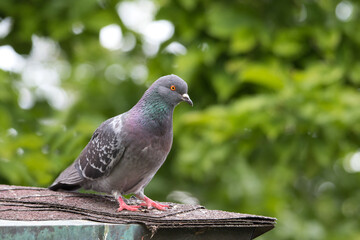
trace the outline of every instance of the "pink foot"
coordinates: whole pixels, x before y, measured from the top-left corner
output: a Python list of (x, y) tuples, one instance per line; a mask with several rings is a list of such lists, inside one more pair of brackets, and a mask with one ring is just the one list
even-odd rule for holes
[(121, 196), (118, 199), (119, 205), (118, 212), (122, 211), (123, 210), (134, 211), (138, 211), (138, 208), (141, 206), (130, 206), (125, 203)]
[(168, 206), (170, 205), (165, 205), (158, 203), (155, 202), (149, 198), (145, 196), (143, 200), (147, 203), (140, 204), (142, 205), (140, 206), (147, 206), (148, 210), (149, 209), (153, 207), (159, 210), (165, 210), (170, 207)]

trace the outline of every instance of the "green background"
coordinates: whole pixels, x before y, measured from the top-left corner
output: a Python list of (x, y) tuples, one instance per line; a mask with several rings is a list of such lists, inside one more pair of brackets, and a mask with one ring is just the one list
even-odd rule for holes
[[(200, 0), (154, 0), (157, 10), (154, 18), (172, 21), (175, 31), (171, 38), (162, 43), (158, 52), (151, 57), (143, 52), (145, 41), (141, 34), (126, 27), (117, 13), (118, 1), (73, 0), (26, 0), (20, 1), (0, 0), (0, 18), (12, 17), (11, 31), (0, 39), (0, 46), (9, 45), (28, 61), (27, 71), (0, 71), (0, 183), (46, 187), (76, 158), (99, 124), (106, 119), (126, 111), (134, 105), (149, 85), (160, 76), (175, 73), (188, 82), (190, 95), (195, 107), (182, 104), (176, 108), (174, 115), (174, 143), (169, 157), (145, 191), (148, 197), (165, 202), (169, 193), (176, 190), (189, 192), (208, 208), (271, 216), (279, 219), (276, 228), (258, 239), (360, 239), (360, 161), (353, 156), (359, 150), (360, 132), (360, 5), (359, 1), (311, 0), (288, 0), (276, 1), (262, 0), (222, 1)], [(99, 44), (99, 30), (110, 24), (119, 24), (123, 34), (135, 35), (136, 45), (131, 51), (109, 50)], [(38, 66), (56, 71), (59, 81), (54, 83), (71, 100), (69, 106), (62, 108), (51, 102), (49, 94), (41, 90), (47, 79), (26, 85), (27, 76), (36, 80), (44, 77), (35, 74)], [(50, 42), (52, 49), (42, 49), (36, 63), (30, 62), (35, 53), (33, 44), (37, 38)], [(165, 48), (174, 40), (186, 47), (186, 53), (170, 54)], [(148, 71), (144, 82), (139, 80), (133, 70), (138, 66), (146, 67)], [(32, 105), (21, 100), (26, 94), (32, 96)], [(351, 14), (343, 19), (345, 10), (351, 8)], [(80, 33), (73, 33), (77, 25), (81, 29)]]

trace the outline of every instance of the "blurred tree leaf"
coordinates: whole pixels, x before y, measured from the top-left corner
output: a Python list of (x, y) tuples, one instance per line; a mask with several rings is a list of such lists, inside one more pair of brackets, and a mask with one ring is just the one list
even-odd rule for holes
[(285, 76), (282, 71), (279, 67), (273, 64), (261, 63), (247, 63), (242, 69), (239, 74), (239, 77), (242, 82), (249, 82), (261, 85), (275, 90), (280, 89), (284, 86), (285, 78)]

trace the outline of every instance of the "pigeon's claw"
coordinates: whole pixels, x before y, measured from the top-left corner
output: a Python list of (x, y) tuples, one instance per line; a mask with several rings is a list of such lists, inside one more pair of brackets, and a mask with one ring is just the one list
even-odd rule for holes
[(126, 204), (121, 206), (116, 210), (119, 212), (123, 210), (134, 211), (138, 211), (139, 206), (130, 206)]
[(170, 207), (168, 206), (170, 205), (166, 205), (158, 203), (157, 203), (149, 198), (145, 196), (143, 200), (146, 202), (139, 205), (143, 206), (147, 206), (148, 209), (152, 208), (152, 207), (157, 209), (160, 210), (165, 210)]
[(117, 211), (119, 212), (123, 210), (134, 211), (138, 211), (138, 208), (141, 206), (133, 206), (127, 205), (124, 201), (121, 196), (118, 198), (119, 206), (119, 207)]

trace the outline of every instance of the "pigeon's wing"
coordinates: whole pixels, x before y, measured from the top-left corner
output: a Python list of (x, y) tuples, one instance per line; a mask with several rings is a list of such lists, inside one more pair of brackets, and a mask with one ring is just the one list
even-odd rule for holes
[(66, 190), (75, 190), (80, 188), (82, 183), (84, 182), (84, 178), (80, 175), (78, 170), (76, 169), (75, 164), (77, 163), (76, 161), (72, 164), (61, 173), (49, 188), (50, 189), (56, 191), (61, 189)]
[(54, 190), (64, 189), (65, 190), (74, 190), (80, 188), (85, 182), (109, 175), (112, 169), (121, 159), (125, 151), (125, 147), (121, 144), (121, 133), (122, 125), (121, 114), (104, 122), (99, 127), (94, 133), (90, 141), (80, 154), (76, 161), (61, 173), (59, 176), (49, 188), (49, 189)]
[(108, 176), (111, 172), (113, 167), (120, 161), (125, 151), (125, 148), (121, 140), (121, 132), (122, 126), (121, 115), (114, 118), (108, 120), (103, 123), (94, 133), (91, 139), (78, 158), (77, 162), (75, 166), (80, 172), (82, 176), (86, 179), (93, 180), (104, 176)]

